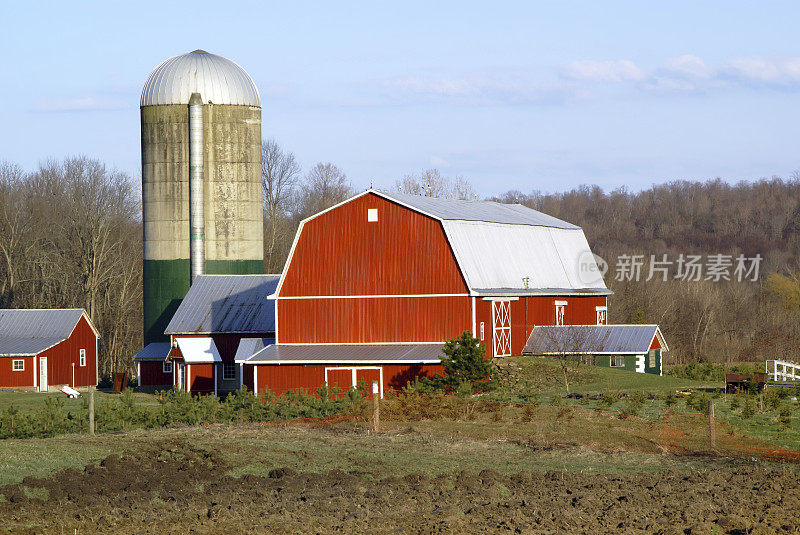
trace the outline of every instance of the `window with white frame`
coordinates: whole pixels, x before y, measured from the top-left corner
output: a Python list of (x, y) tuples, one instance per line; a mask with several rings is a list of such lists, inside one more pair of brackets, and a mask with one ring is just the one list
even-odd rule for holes
[(84, 367), (82, 366), (86, 366), (86, 350), (84, 349), (80, 349), (79, 358), (79, 366)]
[(482, 322), (480, 324), (480, 341), (484, 341), (485, 339), (485, 324), (486, 323)]
[(12, 370), (15, 371), (24, 371), (24, 360), (22, 359), (14, 359), (12, 363)]
[(607, 306), (597, 306), (596, 309), (597, 325), (607, 325)]
[(367, 218), (368, 222), (377, 222), (378, 220), (378, 209), (376, 208), (369, 208), (367, 211)]
[(610, 366), (613, 367), (624, 367), (625, 365), (625, 357), (622, 355), (615, 355), (611, 356)]
[(564, 325), (565, 310), (567, 303), (566, 301), (555, 301), (555, 325)]
[(236, 380), (236, 364), (233, 362), (223, 362), (223, 380)]
[(173, 362), (171, 361), (165, 360), (162, 364), (162, 372), (165, 374), (172, 374), (173, 372)]

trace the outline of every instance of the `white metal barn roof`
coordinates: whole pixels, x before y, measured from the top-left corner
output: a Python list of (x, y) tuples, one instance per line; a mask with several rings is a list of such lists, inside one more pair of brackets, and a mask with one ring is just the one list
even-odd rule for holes
[(535, 326), (523, 350), (523, 354), (543, 355), (565, 353), (632, 354), (643, 354), (648, 352), (654, 337), (657, 337), (664, 350), (669, 350), (658, 325), (622, 325), (579, 325), (557, 326)]
[[(0, 356), (15, 356), (34, 355), (46, 350), (69, 338), (84, 313), (84, 309), (0, 309)], [(90, 320), (89, 326), (97, 333)]]
[(241, 359), (237, 356), (236, 362), (245, 362), (249, 364), (389, 364), (437, 364), (441, 362), (439, 357), (442, 353), (443, 344), (340, 344), (330, 345), (326, 344), (312, 345), (301, 344), (295, 345), (289, 344), (268, 345), (248, 358)]
[(209, 337), (195, 337), (193, 338), (176, 338), (177, 345), (184, 360), (187, 364), (206, 363), (216, 363), (223, 362), (214, 341)]
[(280, 275), (200, 275), (195, 280), (165, 330), (165, 334), (216, 333), (269, 333), (275, 331), (275, 301), (267, 298), (275, 291)]
[(179, 104), (188, 104), (192, 93), (199, 92), (204, 103), (261, 107), (258, 89), (252, 79), (244, 69), (229, 59), (200, 50), (169, 58), (160, 64), (149, 76), (144, 86), (139, 106)]

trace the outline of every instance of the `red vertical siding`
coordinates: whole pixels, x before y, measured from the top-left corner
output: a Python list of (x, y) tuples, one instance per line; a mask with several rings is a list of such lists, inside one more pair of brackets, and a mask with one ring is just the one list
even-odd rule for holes
[[(82, 316), (68, 339), (40, 354), (47, 357), (48, 373), (48, 386), (62, 385), (67, 384), (72, 386), (83, 387), (97, 384), (97, 340), (95, 335), (86, 319)], [(79, 357), (80, 349), (86, 349), (86, 366), (79, 366)], [(74, 385), (73, 383), (72, 363), (75, 363)]]
[[(523, 297), (511, 302), (512, 348), (512, 355), (520, 355), (523, 348), (534, 326), (539, 325), (553, 325), (555, 321), (555, 301), (566, 301), (564, 323), (570, 325), (596, 325), (596, 306), (606, 306), (606, 296), (533, 296)], [(479, 335), (481, 321), (485, 323), (485, 343), (487, 356), (493, 356), (492, 329), (492, 313), (491, 302), (478, 298), (476, 302), (476, 329)]]
[[(280, 297), (295, 296), (366, 295), (448, 293), (467, 293), (467, 289), (439, 221), (420, 214), (373, 194), (367, 194), (313, 219), (304, 224), (280, 291)], [(367, 222), (367, 209), (378, 209), (378, 222)]]
[[(279, 395), (287, 391), (300, 389), (313, 394), (325, 381), (325, 368), (344, 368), (341, 372), (329, 371), (329, 382), (338, 382), (341, 389), (345, 383), (349, 386), (352, 381), (352, 366), (298, 365), (259, 365), (257, 371), (258, 389), (261, 393), (266, 387), (275, 394)], [(382, 365), (383, 373), (383, 391), (402, 389), (409, 381), (419, 376), (431, 377), (436, 374), (443, 374), (443, 368), (440, 364)], [(367, 370), (357, 370), (357, 377), (364, 377), (371, 384), (371, 376)], [(367, 362), (356, 367), (371, 366)]]
[(444, 341), (460, 334), (463, 330), (471, 328), (471, 299), (466, 297), (426, 297), (367, 299), (320, 299), (282, 300), (279, 304), (279, 343), (369, 343), (392, 342), (435, 342)]
[(142, 386), (172, 386), (173, 382), (173, 373), (163, 373), (163, 362), (144, 361), (139, 363), (140, 380)]
[[(34, 362), (33, 357), (0, 357), (0, 387), (14, 387), (18, 388), (27, 387), (32, 387), (34, 384)], [(24, 371), (13, 371), (13, 360), (24, 360)]]
[(190, 392), (194, 394), (207, 393), (214, 393), (214, 364), (188, 364)]

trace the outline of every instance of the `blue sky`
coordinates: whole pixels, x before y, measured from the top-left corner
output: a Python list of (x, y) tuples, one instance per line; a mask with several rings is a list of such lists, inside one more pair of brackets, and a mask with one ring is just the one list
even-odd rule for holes
[(79, 154), (98, 158), (139, 178), (140, 154), (138, 104), (141, 88), (150, 71), (167, 57), (200, 48), (233, 59), (247, 70), (261, 90), (264, 134), (294, 152), (305, 168), (329, 160), (342, 168), (357, 188), (389, 185), (404, 174), (436, 166), (443, 174), (465, 176), (483, 196), (514, 189), (560, 191), (582, 184), (639, 189), (671, 180), (722, 178), (733, 182), (777, 175), (787, 177), (800, 167), (800, 41), (797, 37), (800, 4), (792, 2), (428, 2), (98, 2), (0, 2), (0, 56), (4, 70), (0, 93), (0, 157), (33, 169), (41, 159)]

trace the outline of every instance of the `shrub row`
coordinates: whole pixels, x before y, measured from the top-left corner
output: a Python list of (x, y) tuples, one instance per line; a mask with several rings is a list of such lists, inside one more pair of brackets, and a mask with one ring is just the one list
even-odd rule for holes
[[(211, 395), (195, 397), (180, 390), (173, 390), (157, 393), (158, 405), (138, 405), (132, 391), (128, 389), (113, 399), (97, 400), (95, 408), (95, 428), (98, 433), (141, 428), (163, 428), (180, 425), (195, 425), (208, 423), (259, 422), (314, 417), (320, 417), (349, 412), (356, 414), (364, 411), (364, 398), (361, 390), (355, 388), (343, 394), (339, 390), (322, 387), (314, 395), (291, 391), (278, 396), (268, 391), (256, 396), (244, 389), (231, 393), (223, 400)], [(0, 413), (0, 438), (20, 438), (49, 437), (66, 433), (85, 433), (88, 429), (88, 400), (84, 395), (82, 407), (76, 410), (64, 410), (64, 399), (57, 397), (46, 398), (42, 407), (31, 413), (22, 413), (12, 404)]]

